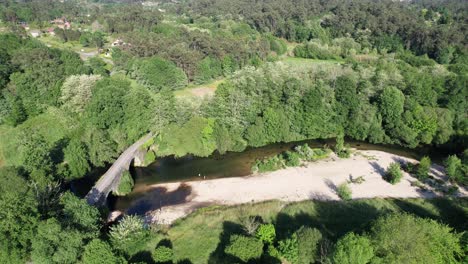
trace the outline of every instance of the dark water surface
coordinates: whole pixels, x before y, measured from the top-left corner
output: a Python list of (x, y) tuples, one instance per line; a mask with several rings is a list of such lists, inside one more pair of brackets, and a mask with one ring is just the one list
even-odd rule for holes
[[(131, 172), (135, 180), (135, 187), (133, 192), (124, 197), (110, 197), (109, 202), (110, 209), (124, 211), (130, 207), (134, 206), (133, 202), (145, 196), (149, 200), (150, 192), (157, 192), (149, 186), (160, 183), (177, 182), (181, 181), (198, 180), (231, 177), (246, 176), (251, 173), (251, 168), (256, 160), (275, 155), (299, 145), (306, 143), (313, 148), (327, 146), (332, 147), (335, 140), (307, 140), (307, 141), (271, 144), (267, 146), (256, 148), (249, 148), (242, 152), (230, 152), (223, 155), (216, 153), (209, 157), (203, 158), (189, 156), (181, 158), (167, 157), (159, 159), (147, 167), (132, 168)], [(361, 150), (379, 150), (411, 158), (418, 159), (423, 155), (428, 154), (428, 150), (422, 149), (411, 150), (394, 146), (382, 145), (378, 145), (355, 141), (346, 141), (346, 143), (352, 147)], [(144, 206), (134, 211), (137, 213), (142, 213), (146, 210), (155, 209)], [(181, 189), (181, 197), (185, 193)], [(150, 199), (157, 199), (160, 197), (154, 197)], [(183, 200), (183, 196), (179, 199)]]

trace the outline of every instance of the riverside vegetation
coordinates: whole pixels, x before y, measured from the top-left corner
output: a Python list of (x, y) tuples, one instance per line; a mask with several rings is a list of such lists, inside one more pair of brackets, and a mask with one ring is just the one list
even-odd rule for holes
[[(72, 192), (72, 182), (89, 177), (110, 165), (126, 147), (149, 132), (155, 133), (148, 161), (171, 155), (178, 157), (192, 155), (201, 157), (281, 142), (337, 138), (336, 153), (341, 157), (350, 156), (343, 139), (348, 138), (379, 144), (392, 144), (410, 148), (422, 147), (433, 148), (447, 155), (445, 165), (449, 181), (464, 186), (468, 185), (467, 116), (467, 13), (466, 2), (453, 0), (389, 1), (353, 0), (349, 1), (287, 0), (238, 1), (214, 0), (162, 1), (144, 5), (127, 0), (85, 1), (21, 1), (5, 0), (0, 6), (0, 263), (148, 263), (161, 262), (200, 263), (278, 262), (308, 263), (466, 263), (468, 237), (466, 233), (467, 206), (465, 198), (425, 200), (373, 200), (329, 202), (311, 201), (286, 205), (276, 201), (235, 207), (202, 209), (170, 227), (148, 226), (139, 216), (127, 216), (110, 227), (105, 224), (106, 209), (92, 207)], [(259, 161), (256, 169), (265, 171), (284, 166), (292, 166), (327, 155), (327, 151), (302, 147), (268, 161)], [(426, 156), (419, 165), (401, 167), (417, 176), (422, 185), (435, 182), (427, 175), (432, 160)], [(187, 96), (193, 87), (204, 89), (208, 83), (216, 83), (215, 93), (205, 97)], [(259, 232), (247, 232), (239, 215), (263, 224)], [(130, 193), (133, 179), (126, 175), (117, 193)], [(397, 183), (398, 170), (391, 168), (388, 179)], [(70, 29), (59, 28), (61, 18), (72, 24)], [(31, 37), (32, 30), (42, 30), (41, 36)], [(239, 208), (249, 212), (240, 215)]]

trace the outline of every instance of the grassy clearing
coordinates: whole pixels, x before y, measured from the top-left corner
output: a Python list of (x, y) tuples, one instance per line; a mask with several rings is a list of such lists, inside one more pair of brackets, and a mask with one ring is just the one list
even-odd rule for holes
[(94, 47), (83, 47), (79, 42), (75, 41), (65, 42), (61, 41), (58, 37), (48, 35), (44, 35), (40, 37), (37, 39), (47, 45), (51, 45), (49, 46), (53, 48), (66, 49), (70, 49), (76, 52), (80, 53), (82, 51), (88, 53), (88, 52), (92, 52), (98, 50)]
[[(259, 216), (266, 222), (274, 223), (277, 229), (277, 235), (279, 239), (285, 238), (289, 234), (304, 226), (316, 227), (326, 236), (333, 241), (350, 231), (361, 233), (368, 229), (371, 223), (380, 216), (393, 212), (409, 212), (421, 217), (431, 218), (447, 224), (459, 231), (467, 230), (468, 220), (468, 198), (451, 200), (447, 199), (371, 199), (355, 200), (347, 202), (337, 201), (308, 201), (293, 203), (287, 203), (275, 201), (231, 207), (215, 206), (201, 209), (184, 219), (179, 220), (167, 231), (166, 238), (171, 240), (176, 260), (188, 260), (192, 263), (223, 263), (221, 254), (230, 235), (243, 232), (239, 223), (239, 216), (244, 215)], [(152, 250), (155, 246), (155, 241), (151, 241), (144, 250)]]
[(66, 137), (66, 132), (70, 132), (75, 125), (73, 121), (65, 117), (60, 110), (51, 107), (47, 112), (29, 119), (22, 124), (16, 127), (4, 126), (0, 126), (0, 160), (2, 160), (3, 165), (14, 165), (12, 166), (20, 165), (20, 160), (18, 148), (21, 142), (21, 138), (24, 133), (32, 133), (32, 131), (42, 136), (45, 140), (48, 143), (52, 146), (57, 142)]
[(192, 84), (183, 89), (175, 91), (174, 94), (177, 97), (184, 97), (191, 98), (202, 97), (207, 94), (214, 94), (214, 93), (219, 85), (225, 81), (225, 78), (221, 78), (223, 79), (214, 80), (205, 84), (198, 85)]

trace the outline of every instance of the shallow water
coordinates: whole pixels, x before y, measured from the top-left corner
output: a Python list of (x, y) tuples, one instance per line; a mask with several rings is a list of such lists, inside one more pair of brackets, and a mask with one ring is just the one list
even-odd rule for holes
[[(133, 192), (124, 197), (110, 197), (109, 202), (110, 209), (124, 211), (130, 207), (134, 201), (142, 197), (151, 190), (151, 185), (162, 183), (210, 179), (228, 177), (248, 176), (251, 172), (251, 168), (256, 160), (275, 155), (299, 145), (306, 143), (313, 148), (333, 145), (334, 140), (308, 140), (297, 142), (271, 144), (263, 147), (255, 148), (249, 148), (242, 152), (231, 152), (221, 155), (216, 153), (209, 157), (203, 158), (189, 156), (181, 158), (167, 157), (159, 159), (147, 167), (137, 168), (132, 168), (131, 172), (135, 180), (135, 187)], [(413, 150), (405, 149), (400, 147), (384, 145), (378, 145), (355, 141), (346, 141), (347, 144), (354, 148), (361, 150), (376, 150), (383, 151), (415, 159), (419, 159), (421, 155), (428, 153), (424, 149)], [(136, 210), (137, 213), (144, 213), (143, 210)]]

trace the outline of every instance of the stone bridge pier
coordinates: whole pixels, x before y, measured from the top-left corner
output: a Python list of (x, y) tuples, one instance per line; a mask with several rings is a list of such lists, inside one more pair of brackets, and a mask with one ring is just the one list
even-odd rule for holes
[(125, 171), (128, 171), (131, 163), (139, 151), (141, 146), (145, 144), (152, 136), (151, 132), (136, 142), (124, 151), (103, 176), (99, 179), (86, 196), (85, 198), (90, 205), (102, 206), (105, 205), (108, 196), (110, 192), (116, 190), (118, 187), (122, 176)]

